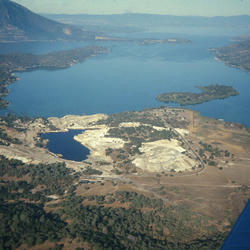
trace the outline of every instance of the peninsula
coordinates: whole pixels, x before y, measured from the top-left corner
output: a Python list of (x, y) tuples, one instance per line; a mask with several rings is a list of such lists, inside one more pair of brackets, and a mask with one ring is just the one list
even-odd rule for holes
[(227, 65), (229, 66), (238, 68), (249, 73), (250, 73), (250, 40), (249, 36), (244, 36), (246, 37), (240, 37), (238, 42), (235, 43), (225, 47), (219, 49), (215, 49), (215, 59), (222, 61)]
[(42, 69), (45, 70), (53, 70), (69, 68), (75, 64), (83, 61), (88, 58), (102, 53), (106, 53), (107, 49), (97, 46), (87, 46), (89, 47), (76, 48), (69, 50), (53, 52), (44, 55), (26, 54), (14, 54), (0, 55), (0, 108), (6, 108), (8, 102), (2, 99), (2, 98), (8, 94), (7, 86), (17, 80), (14, 74), (16, 72), (20, 72), (36, 70)]
[(182, 105), (180, 106), (193, 105), (200, 104), (206, 102), (217, 99), (224, 99), (228, 97), (233, 96), (239, 95), (239, 93), (231, 86), (222, 85), (214, 84), (216, 85), (200, 86), (196, 86), (202, 91), (201, 93), (181, 92), (173, 92), (161, 94), (156, 97), (156, 100), (161, 102), (170, 103), (176, 103)]

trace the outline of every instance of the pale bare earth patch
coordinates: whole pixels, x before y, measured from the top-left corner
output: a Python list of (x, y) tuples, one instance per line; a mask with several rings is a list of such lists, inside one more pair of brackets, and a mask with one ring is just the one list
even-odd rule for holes
[(100, 120), (102, 119), (106, 119), (108, 116), (104, 114), (95, 114), (93, 115), (84, 116), (74, 115), (68, 115), (61, 118), (54, 117), (48, 118), (48, 119), (52, 125), (61, 130), (76, 129), (84, 129), (89, 128), (95, 124)]
[[(98, 121), (107, 119), (109, 117), (104, 114), (97, 114), (93, 115), (68, 115), (61, 118), (54, 117), (48, 118), (48, 123), (45, 123), (41, 118), (26, 124), (27, 131), (18, 134), (18, 138), (24, 143), (21, 145), (16, 145), (12, 144), (8, 147), (0, 145), (0, 153), (10, 158), (15, 158), (23, 161), (27, 163), (41, 163), (66, 162), (67, 166), (79, 170), (84, 169), (90, 162), (92, 167), (99, 169), (103, 172), (103, 176), (114, 175), (110, 172), (113, 168), (115, 160), (105, 153), (108, 148), (115, 150), (119, 149), (124, 150), (125, 144), (129, 142), (119, 138), (112, 138), (107, 136), (110, 127), (106, 125), (99, 125)], [(186, 147), (183, 142), (172, 139), (171, 141), (167, 140), (159, 140), (152, 142), (143, 143), (139, 150), (141, 154), (130, 155), (129, 158), (135, 166), (143, 171), (156, 172), (170, 171), (177, 172), (189, 170), (201, 163), (192, 157), (187, 157), (190, 152), (190, 148)], [(186, 140), (191, 141), (191, 147), (198, 152), (199, 148), (198, 142), (202, 140), (210, 142), (219, 141), (221, 148), (227, 149), (232, 153), (238, 154), (238, 152), (232, 148), (237, 145), (232, 144), (232, 133), (234, 141), (238, 138), (246, 138), (247, 132), (239, 130), (228, 131), (223, 128), (224, 124), (211, 119), (204, 119), (197, 115), (193, 129), (175, 128), (174, 130), (183, 136)], [(82, 162), (76, 162), (63, 159), (58, 155), (53, 154), (46, 149), (37, 147), (35, 139), (40, 133), (53, 132), (60, 132), (69, 130), (70, 129), (81, 129), (85, 131), (81, 134), (77, 135), (74, 139), (91, 150), (87, 160)], [(168, 122), (163, 127), (146, 124), (139, 122), (122, 122), (118, 127), (132, 127), (149, 126), (158, 131), (169, 130)], [(235, 164), (235, 160), (222, 158), (218, 163), (218, 167), (225, 167)], [(188, 111), (183, 111), (181, 115), (185, 115)], [(170, 116), (177, 117), (173, 114), (169, 112)], [(186, 120), (192, 120), (191, 116)], [(245, 140), (246, 146), (249, 141)], [(158, 116), (162, 115), (158, 112)], [(244, 146), (245, 150), (248, 147)]]
[[(25, 163), (31, 163), (35, 164), (40, 163), (46, 163), (65, 162), (67, 166), (74, 169), (78, 171), (86, 167), (86, 162), (79, 162), (71, 161), (63, 159), (58, 155), (54, 154), (50, 152), (45, 148), (41, 148), (36, 146), (35, 138), (41, 133), (52, 132), (59, 132), (66, 131), (70, 129), (79, 129), (96, 128), (92, 126), (101, 119), (104, 119), (108, 116), (101, 114), (95, 114), (97, 115), (85, 116), (66, 116), (61, 118), (57, 118), (53, 117), (48, 119), (49, 123), (45, 125), (41, 118), (37, 119), (33, 122), (29, 122), (25, 125), (27, 130), (23, 133), (20, 133), (18, 138), (24, 143), (20, 145), (12, 144), (10, 146), (6, 146), (0, 145), (0, 154), (5, 156), (10, 159), (17, 159), (22, 161)], [(51, 129), (51, 125), (54, 125), (53, 129)]]
[(139, 122), (122, 122), (124, 123), (120, 123), (119, 126), (120, 127), (140, 127), (141, 125), (141, 123)]
[(110, 147), (116, 149), (122, 148), (123, 147), (125, 142), (122, 139), (118, 138), (105, 137), (108, 133), (109, 128), (105, 126), (101, 127), (97, 128), (99, 129), (92, 130), (88, 130), (83, 133), (78, 135), (74, 137), (74, 139), (91, 150), (91, 155), (94, 156), (100, 156), (105, 157), (105, 152), (106, 148)]
[(185, 129), (178, 128), (174, 129), (180, 134), (183, 136), (185, 136), (189, 134), (189, 131)]
[(144, 170), (155, 172), (166, 171), (171, 171), (172, 169), (176, 171), (183, 171), (191, 169), (192, 167), (196, 165), (196, 162), (185, 155), (184, 156), (185, 149), (180, 146), (177, 140), (160, 140), (156, 141), (147, 143), (143, 143), (141, 148), (138, 149), (142, 152), (142, 155), (137, 156), (133, 162), (136, 166)]
[(85, 131), (85, 132), (74, 137), (75, 140), (79, 142), (90, 150), (90, 154), (88, 157), (88, 161), (91, 161), (94, 166), (98, 168), (95, 164), (95, 162), (106, 162), (105, 166), (102, 166), (102, 171), (104, 170), (109, 171), (113, 169), (112, 161), (110, 157), (106, 156), (106, 149), (109, 148), (116, 149), (123, 148), (125, 142), (122, 139), (118, 138), (105, 137), (108, 133), (109, 128), (105, 126), (98, 126), (100, 127), (94, 129)]

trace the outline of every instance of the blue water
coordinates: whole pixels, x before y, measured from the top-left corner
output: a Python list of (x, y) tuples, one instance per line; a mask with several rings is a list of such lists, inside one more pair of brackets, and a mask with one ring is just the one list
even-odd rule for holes
[(78, 161), (82, 161), (86, 159), (90, 151), (72, 138), (75, 136), (83, 132), (83, 130), (69, 130), (68, 132), (50, 133), (41, 134), (42, 139), (47, 139), (49, 140), (47, 144), (47, 146), (48, 150), (56, 154), (61, 154), (63, 159)]
[(64, 50), (68, 50), (77, 47), (86, 46), (90, 44), (86, 42), (74, 42), (70, 41), (72, 42), (27, 42), (7, 43), (0, 43), (0, 53), (2, 54), (15, 53), (25, 53), (40, 54), (44, 54), (49, 53), (55, 51)]
[[(68, 69), (55, 71), (47, 71), (43, 70), (16, 74), (21, 80), (9, 86), (9, 94), (6, 99), (11, 103), (7, 110), (31, 116), (62, 116), (68, 114), (85, 114), (104, 113), (108, 114), (131, 110), (139, 110), (151, 107), (156, 107), (164, 105), (154, 100), (158, 94), (171, 91), (199, 91), (194, 87), (198, 85), (220, 84), (231, 85), (241, 94), (238, 96), (187, 107), (197, 110), (205, 116), (223, 119), (227, 121), (239, 122), (250, 127), (250, 117), (249, 113), (250, 107), (249, 95), (250, 91), (250, 74), (237, 69), (226, 66), (222, 63), (214, 60), (213, 54), (209, 52), (209, 48), (218, 47), (231, 43), (229, 36), (216, 36), (212, 34), (204, 35), (184, 35), (177, 35), (193, 42), (186, 44), (170, 44), (142, 46), (135, 42), (108, 42), (96, 43), (108, 48), (110, 53), (89, 59)], [(77, 47), (82, 43), (60, 43), (56, 48)], [(42, 52), (51, 51), (56, 45), (55, 43), (42, 46)], [(170, 34), (147, 34), (147, 37), (162, 38), (167, 38)], [(31, 48), (38, 53), (39, 49)]]

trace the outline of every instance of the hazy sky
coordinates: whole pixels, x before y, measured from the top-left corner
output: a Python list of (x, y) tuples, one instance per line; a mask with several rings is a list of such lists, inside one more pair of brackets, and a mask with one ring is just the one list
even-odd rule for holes
[(14, 1), (23, 5), (38, 13), (55, 13), (76, 14), (80, 13), (97, 14), (135, 13), (152, 13), (159, 14), (182, 15), (214, 16), (221, 15), (225, 16), (246, 14), (250, 15), (250, 0), (14, 0)]

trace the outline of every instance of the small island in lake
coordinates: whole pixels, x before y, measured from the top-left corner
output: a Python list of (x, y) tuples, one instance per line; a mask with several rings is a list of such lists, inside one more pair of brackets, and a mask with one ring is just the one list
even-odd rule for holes
[(215, 84), (216, 85), (200, 86), (196, 86), (202, 91), (201, 93), (181, 92), (173, 92), (161, 94), (156, 97), (156, 100), (161, 102), (170, 103), (177, 103), (181, 105), (182, 106), (199, 104), (213, 100), (218, 99), (224, 99), (228, 97), (233, 96), (239, 95), (239, 94), (232, 86), (228, 86)]

